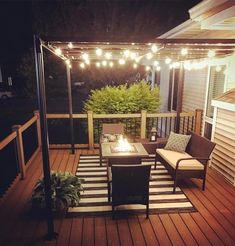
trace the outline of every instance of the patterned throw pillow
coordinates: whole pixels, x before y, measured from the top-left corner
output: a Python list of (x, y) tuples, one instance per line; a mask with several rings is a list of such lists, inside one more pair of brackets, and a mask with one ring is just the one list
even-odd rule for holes
[(187, 145), (191, 137), (191, 135), (175, 134), (177, 133), (171, 132), (168, 140), (166, 145), (164, 149), (169, 150), (180, 152), (185, 152)]

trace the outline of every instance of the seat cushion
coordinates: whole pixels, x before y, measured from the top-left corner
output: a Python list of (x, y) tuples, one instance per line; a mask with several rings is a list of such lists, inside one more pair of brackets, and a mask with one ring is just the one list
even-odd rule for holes
[[(157, 149), (156, 151), (158, 155), (159, 155), (165, 160), (174, 168), (176, 167), (176, 164), (179, 159), (185, 158), (189, 158), (193, 157), (184, 152), (184, 153), (163, 149)], [(185, 160), (180, 162), (178, 169), (183, 170), (202, 170), (204, 169), (204, 165), (199, 162), (199, 161), (195, 159), (193, 160)]]
[(166, 145), (164, 148), (164, 149), (173, 151), (182, 152), (182, 153), (185, 152), (186, 148), (191, 137), (191, 135), (187, 135), (179, 134), (172, 132), (171, 132)]

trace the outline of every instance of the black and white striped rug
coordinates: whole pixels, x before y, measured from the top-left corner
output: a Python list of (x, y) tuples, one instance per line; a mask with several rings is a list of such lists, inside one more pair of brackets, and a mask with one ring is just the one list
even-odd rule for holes
[[(82, 214), (86, 213), (93, 214), (101, 214), (110, 213), (112, 209), (111, 205), (108, 201), (107, 182), (107, 169), (105, 161), (101, 168), (98, 155), (91, 155), (89, 156), (81, 156), (78, 165), (76, 175), (86, 181), (83, 183), (84, 191), (81, 195), (80, 203), (78, 207), (69, 208), (68, 213), (71, 214)], [(156, 171), (152, 165), (151, 173), (152, 179), (150, 182), (150, 199), (149, 210), (150, 214), (154, 213), (189, 212), (193, 212), (197, 211), (193, 205), (178, 186), (175, 194), (172, 193), (173, 185), (173, 181), (164, 166), (159, 163), (158, 162)], [(145, 205), (126, 205), (117, 207), (117, 209), (121, 210), (123, 209), (138, 212), (145, 212)], [(142, 163), (149, 163), (154, 164), (154, 159), (151, 155), (149, 159), (143, 159)]]

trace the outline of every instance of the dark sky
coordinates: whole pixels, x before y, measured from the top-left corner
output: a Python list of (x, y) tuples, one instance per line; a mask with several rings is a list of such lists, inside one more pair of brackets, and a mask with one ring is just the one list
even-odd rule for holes
[(196, 5), (201, 0), (105, 0), (67, 0), (55, 1), (51, 0), (31, 1), (24, 1), (0, 0), (0, 65), (5, 78), (10, 75), (15, 75), (17, 66), (19, 64), (21, 57), (32, 45), (32, 37), (34, 32), (52, 36), (73, 36), (77, 39), (92, 41), (98, 40), (109, 41), (151, 41), (156, 37), (181, 23), (189, 18), (188, 9)]

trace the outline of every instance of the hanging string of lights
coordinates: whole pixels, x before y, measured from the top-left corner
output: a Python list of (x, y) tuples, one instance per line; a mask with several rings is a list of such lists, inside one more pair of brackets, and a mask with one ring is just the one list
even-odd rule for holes
[[(213, 44), (213, 48), (208, 44), (198, 45), (200, 44), (183, 44), (187, 47), (180, 48), (179, 44), (171, 44), (167, 46), (165, 44), (159, 45), (150, 43), (146, 44), (136, 44), (134, 43), (122, 45), (105, 43), (99, 46), (89, 42), (87, 47), (82, 43), (73, 44), (72, 42), (64, 43), (58, 43), (50, 43), (46, 45), (54, 54), (63, 59), (70, 68), (77, 63), (80, 69), (84, 69), (90, 66), (94, 66), (97, 68), (107, 68), (122, 67), (127, 64), (131, 64), (134, 70), (141, 66), (145, 66), (146, 71), (153, 69), (160, 72), (162, 65), (167, 65), (170, 69), (177, 68), (183, 65), (184, 69), (189, 70), (195, 69), (195, 70), (204, 68), (210, 64), (210, 60), (216, 56), (226, 55), (234, 51), (235, 45), (226, 44), (226, 46), (221, 46), (221, 44)], [(215, 71), (220, 71), (219, 66)]]

